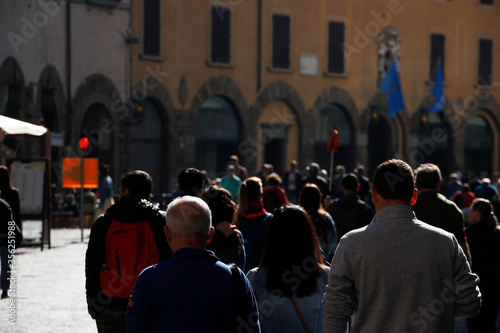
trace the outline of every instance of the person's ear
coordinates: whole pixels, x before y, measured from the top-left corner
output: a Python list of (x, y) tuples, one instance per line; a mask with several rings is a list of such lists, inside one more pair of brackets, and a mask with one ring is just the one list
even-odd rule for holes
[(168, 243), (170, 243), (172, 239), (172, 234), (170, 229), (166, 226), (164, 226), (164, 230), (166, 238)]
[(378, 201), (378, 194), (377, 190), (373, 187), (371, 189), (372, 196), (372, 200), (373, 204), (376, 204)]
[(411, 205), (414, 205), (417, 201), (418, 192), (417, 188), (414, 188), (413, 193), (413, 195), (411, 199)]
[(209, 231), (209, 235), (207, 237), (206, 244), (209, 244), (210, 243), (212, 239), (214, 234), (214, 230), (215, 230), (213, 226), (211, 226)]

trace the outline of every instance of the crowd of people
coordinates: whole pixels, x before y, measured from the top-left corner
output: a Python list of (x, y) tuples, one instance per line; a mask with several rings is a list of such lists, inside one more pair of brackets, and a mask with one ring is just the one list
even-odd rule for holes
[(474, 190), (461, 183), (455, 172), (445, 184), (438, 165), (424, 164), (413, 170), (402, 160), (389, 160), (378, 166), (372, 182), (365, 176), (363, 165), (350, 172), (340, 165), (329, 181), (317, 163), (308, 164), (305, 177), (300, 174), (295, 161), (291, 162), (289, 171), (281, 177), (266, 163), (258, 175), (251, 177), (235, 156), (230, 157), (226, 175), (216, 183), (208, 181), (205, 173), (194, 168), (185, 169), (178, 176), (178, 197), (169, 204), (166, 213), (148, 201), (152, 186), (152, 178), (144, 171), (133, 171), (122, 177), (119, 200), (100, 216), (92, 227), (86, 258), (86, 285), (89, 313), (96, 321), (99, 332), (128, 332), (159, 331), (168, 326), (175, 331), (198, 332), (322, 332), (399, 332), (404, 331), (453, 332), (454, 317), (467, 317), (469, 332), (496, 332), (495, 324), (500, 304), (500, 231), (494, 209), (495, 198), (481, 197), (491, 185), (484, 176)]
[[(86, 290), (89, 314), (95, 319), (99, 332), (126, 332), (161, 331), (168, 326), (174, 331), (197, 332), (368, 332), (389, 332), (412, 331), (453, 332), (454, 317), (467, 317), (468, 332), (495, 332), (500, 300), (500, 230), (498, 224), (500, 182), (497, 175), (476, 177), (472, 174), (465, 176), (457, 170), (445, 181), (437, 164), (423, 164), (414, 170), (401, 160), (389, 160), (378, 166), (371, 183), (360, 164), (352, 173), (339, 164), (331, 177), (316, 163), (309, 164), (302, 176), (295, 161), (290, 162), (290, 169), (282, 177), (273, 171), (272, 165), (265, 163), (260, 173), (251, 177), (235, 156), (231, 156), (227, 166), (227, 174), (215, 183), (208, 180), (206, 173), (195, 168), (186, 168), (178, 176), (178, 194), (165, 211), (149, 200), (154, 182), (148, 173), (138, 170), (127, 173), (120, 181), (119, 199), (114, 203), (112, 181), (105, 169), (101, 171), (100, 200), (93, 198), (92, 205), (101, 201), (105, 206), (92, 227), (85, 260)], [(22, 242), (19, 193), (11, 183), (8, 167), (0, 166), (0, 210), (1, 298), (8, 297), (9, 284), (7, 268), (10, 239), (15, 237), (16, 247)]]

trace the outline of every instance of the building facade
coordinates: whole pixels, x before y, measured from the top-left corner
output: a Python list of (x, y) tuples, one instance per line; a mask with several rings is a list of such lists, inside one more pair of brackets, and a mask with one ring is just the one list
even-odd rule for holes
[[(152, 156), (171, 186), (183, 167), (196, 166), (217, 177), (224, 169), (229, 155), (236, 154), (253, 175), (264, 162), (273, 164), (276, 171), (284, 171), (292, 159), (298, 160), (301, 169), (314, 160), (328, 170), (330, 156), (325, 149), (331, 130), (337, 128), (342, 145), (334, 156), (334, 164), (344, 164), (350, 171), (358, 164), (364, 164), (371, 173), (377, 164), (390, 157), (403, 158), (415, 166), (425, 162), (438, 163), (445, 176), (457, 166), (463, 170), (492, 172), (499, 170), (498, 137), (500, 111), (498, 86), (500, 70), (495, 61), (500, 53), (500, 10), (498, 3), (490, 1), (399, 1), (395, 0), (367, 1), (188, 1), (132, 1), (131, 24), (133, 37), (143, 39), (143, 43), (131, 46), (132, 82), (137, 90), (137, 103), (145, 102), (143, 123), (155, 124), (156, 129), (148, 132), (157, 143), (155, 152), (146, 152), (140, 135), (132, 136), (132, 148)], [(393, 117), (388, 116), (388, 96), (378, 88), (393, 58), (397, 59), (406, 108)], [(435, 100), (431, 92), (440, 62), (444, 73), (445, 108), (437, 113), (426, 112)], [(148, 164), (148, 157), (142, 154), (136, 163)], [(156, 83), (148, 85), (146, 79)]]
[(51, 133), (51, 153), (45, 152), (39, 138), (19, 137), (5, 138), (0, 155), (2, 163), (11, 158), (27, 159), (51, 155), (52, 182), (60, 186), (62, 182), (62, 158), (82, 156), (77, 147), (80, 137), (88, 137), (91, 143), (89, 151), (85, 156), (98, 157), (101, 164), (110, 164), (113, 178), (118, 178), (128, 167), (122, 160), (122, 156), (127, 156), (121, 135), (124, 122), (116, 110), (120, 110), (129, 87), (127, 34), (130, 18), (130, 5), (129, 1), (81, 0), (66, 1), (44, 0), (9, 0), (0, 2), (0, 14), (3, 23), (0, 29), (2, 40), (0, 51), (0, 114), (47, 127)]
[[(500, 10), (498, 0), (432, 0), (289, 1), (281, 0), (198, 0), (194, 1), (154, 0), (19, 1), (10, 0), (0, 3), (0, 14), (8, 16), (9, 28), (2, 27), (2, 37), (12, 32), (25, 39), (4, 40), (0, 55), (0, 113), (47, 126), (52, 132), (61, 133), (63, 145), (53, 148), (53, 160), (70, 155), (80, 137), (87, 136), (94, 145), (93, 154), (112, 166), (114, 179), (131, 169), (144, 169), (153, 176), (155, 193), (171, 192), (179, 172), (186, 167), (205, 169), (212, 178), (222, 175), (230, 155), (237, 154), (251, 174), (256, 174), (264, 163), (272, 163), (276, 172), (287, 170), (290, 160), (297, 160), (301, 169), (314, 160), (329, 171), (331, 155), (325, 150), (331, 130), (337, 129), (342, 145), (334, 155), (334, 165), (343, 164), (349, 171), (359, 164), (365, 165), (369, 175), (380, 162), (391, 157), (402, 158), (415, 167), (422, 163), (433, 162), (442, 167), (444, 177), (456, 167), (466, 171), (491, 173), (499, 170), (500, 76)], [(388, 95), (378, 89), (394, 58), (397, 62), (406, 108), (392, 117), (388, 113)], [(435, 100), (431, 93), (440, 63), (443, 70), (445, 107), (436, 114), (427, 111)], [(42, 8), (49, 5), (60, 10), (53, 17)], [(70, 27), (71, 49), (68, 57), (66, 27)], [(32, 146), (26, 145), (20, 152), (30, 155)], [(30, 20), (38, 32), (28, 30)]]

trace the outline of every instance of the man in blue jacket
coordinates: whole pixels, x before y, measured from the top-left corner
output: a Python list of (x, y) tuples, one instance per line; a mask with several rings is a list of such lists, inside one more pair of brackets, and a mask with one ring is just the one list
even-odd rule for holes
[(251, 286), (241, 270), (237, 269), (233, 271), (223, 263), (210, 251), (206, 250), (206, 246), (211, 240), (215, 229), (211, 225), (211, 213), (207, 204), (200, 197), (184, 196), (173, 201), (168, 207), (165, 231), (167, 239), (174, 254), (171, 259), (149, 267), (140, 274), (129, 302), (127, 314), (127, 332), (238, 332), (260, 332), (257, 305)]

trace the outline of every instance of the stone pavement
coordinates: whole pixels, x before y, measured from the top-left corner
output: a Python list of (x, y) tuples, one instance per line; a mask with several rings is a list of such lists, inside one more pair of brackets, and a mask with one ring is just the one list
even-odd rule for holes
[[(0, 300), (0, 332), (31, 333), (59, 332), (84, 333), (97, 332), (95, 323), (87, 313), (85, 293), (85, 276), (84, 265), (85, 255), (90, 229), (84, 230), (84, 243), (81, 242), (81, 229), (56, 229), (51, 231), (52, 245), (51, 249), (40, 250), (40, 246), (32, 247), (22, 247), (17, 250), (15, 260), (16, 267), (15, 282), (16, 297)], [(41, 222), (28, 224), (23, 224), (23, 233), (27, 239), (40, 238), (41, 230)], [(11, 311), (15, 318), (15, 325), (9, 323)], [(8, 309), (14, 305), (15, 309)]]
[[(15, 258), (16, 262), (15, 286), (16, 294), (14, 298), (0, 300), (0, 332), (29, 333), (51, 333), (56, 332), (67, 333), (97, 333), (95, 323), (87, 313), (85, 294), (85, 279), (84, 262), (88, 239), (90, 232), (89, 228), (84, 230), (84, 243), (81, 242), (81, 229), (53, 229), (51, 233), (52, 245), (51, 249), (40, 250), (40, 246), (32, 247), (22, 247), (18, 249)], [(40, 222), (23, 223), (24, 234), (27, 239), (39, 238), (41, 233)], [(464, 320), (457, 320), (455, 333), (467, 333)], [(9, 323), (11, 310), (9, 307), (15, 305), (12, 313), (15, 317), (14, 325)]]

